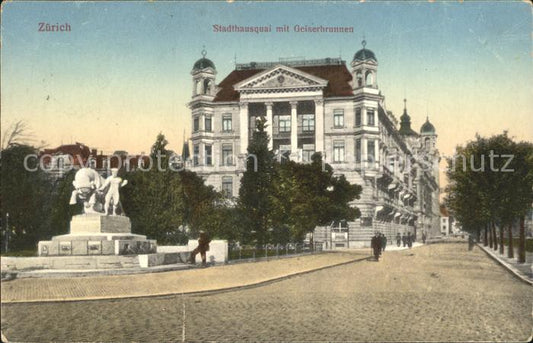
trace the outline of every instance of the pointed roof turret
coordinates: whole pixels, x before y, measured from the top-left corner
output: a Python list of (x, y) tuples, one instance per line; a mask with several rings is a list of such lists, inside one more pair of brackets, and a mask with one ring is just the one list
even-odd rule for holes
[(411, 119), (407, 112), (406, 104), (407, 100), (405, 98), (404, 100), (404, 111), (401, 117), (400, 118), (400, 127), (399, 132), (401, 135), (408, 136), (418, 136), (418, 133), (411, 128)]

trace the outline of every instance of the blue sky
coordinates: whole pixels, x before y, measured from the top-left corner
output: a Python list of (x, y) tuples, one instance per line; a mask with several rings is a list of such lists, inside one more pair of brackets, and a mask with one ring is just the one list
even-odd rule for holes
[[(379, 60), (378, 83), (385, 97), (388, 109), (399, 115), (406, 96), (414, 128), (418, 129), (428, 115), (437, 128), (440, 151), (450, 154), (454, 146), (472, 138), (475, 133), (492, 134), (507, 128), (516, 138), (533, 140), (532, 103), (531, 7), (526, 2), (501, 2), (401, 2), (275, 2), (246, 3), (206, 2), (11, 2), (2, 4), (2, 127), (22, 118), (31, 125), (37, 139), (44, 139), (52, 147), (72, 141), (79, 141), (105, 151), (122, 149), (134, 153), (148, 150), (160, 130), (168, 136), (171, 148), (179, 150), (184, 130), (190, 132), (190, 113), (186, 106), (192, 91), (190, 71), (205, 44), (208, 58), (214, 61), (218, 72), (217, 83), (232, 70), (235, 56), (238, 62), (271, 61), (289, 57), (319, 58), (340, 56), (349, 62), (360, 47), (363, 34)], [(263, 25), (297, 25), (354, 26), (354, 33), (274, 33), (265, 34), (213, 33), (212, 24)], [(37, 30), (39, 22), (70, 23), (72, 32), (42, 33)]]

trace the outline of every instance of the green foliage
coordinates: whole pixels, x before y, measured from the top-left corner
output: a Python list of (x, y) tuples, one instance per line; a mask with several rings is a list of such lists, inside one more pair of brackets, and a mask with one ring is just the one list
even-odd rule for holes
[[(151, 150), (151, 156), (154, 160), (154, 166), (148, 171), (137, 170), (129, 173), (124, 176), (130, 183), (123, 189), (122, 203), (126, 214), (131, 218), (133, 231), (157, 240), (161, 244), (182, 244), (187, 242), (188, 238), (184, 228), (189, 228), (189, 236), (196, 236), (201, 229), (213, 237), (222, 238), (231, 237), (231, 233), (226, 230), (230, 210), (224, 206), (222, 195), (209, 186), (206, 186), (204, 180), (194, 172), (186, 171), (175, 172), (169, 169), (168, 164), (169, 151), (166, 149), (167, 141), (164, 135), (159, 134)], [(158, 169), (156, 160), (158, 155), (163, 157), (160, 164), (163, 170)]]
[(248, 151), (247, 168), (241, 179), (241, 186), (239, 192), (238, 210), (241, 221), (241, 238), (243, 242), (253, 242), (259, 244), (267, 243), (269, 239), (269, 234), (268, 230), (271, 225), (270, 221), (272, 208), (272, 200), (270, 196), (272, 192), (273, 154), (268, 148), (269, 137), (265, 130), (265, 121), (263, 117), (257, 121), (256, 129), (253, 134), (253, 138), (248, 146)]
[(362, 188), (358, 185), (352, 185), (342, 176), (334, 176), (332, 167), (322, 162), (321, 153), (313, 155), (312, 164), (301, 164), (291, 161), (274, 164), (274, 172), (272, 201), (273, 205), (272, 222), (277, 231), (288, 229), (290, 241), (302, 241), (306, 233), (311, 232), (317, 226), (328, 225), (333, 221), (345, 220), (352, 221), (361, 214), (358, 209), (349, 204), (359, 198)]
[(458, 147), (456, 155), (461, 156), (453, 160), (449, 158), (447, 174), (448, 180), (446, 204), (452, 211), (457, 219), (462, 225), (465, 231), (476, 232), (480, 230), (490, 221), (494, 221), (502, 225), (508, 225), (516, 218), (525, 214), (533, 201), (533, 144), (525, 142), (516, 143), (504, 133), (487, 138), (477, 136), (475, 141), (468, 142), (464, 147)]
[(267, 243), (279, 243), (284, 244), (290, 241), (302, 241), (307, 233), (312, 231), (318, 225), (326, 225), (335, 220), (352, 220), (360, 215), (359, 210), (349, 205), (353, 200), (358, 199), (362, 189), (357, 185), (352, 185), (342, 176), (334, 176), (331, 166), (323, 164), (321, 154), (314, 154), (311, 164), (300, 164), (292, 161), (274, 162), (273, 153), (267, 149), (269, 137), (265, 131), (265, 121), (261, 118), (257, 123), (257, 128), (248, 147), (249, 158), (247, 162), (247, 169), (241, 180), (240, 196), (238, 207), (241, 231), (241, 242), (262, 244)]
[[(35, 172), (24, 169), (24, 160), (26, 156), (38, 153), (33, 147), (22, 145), (13, 145), (1, 152), (1, 164), (0, 168), (1, 182), (0, 194), (1, 198), (0, 209), (2, 221), (2, 244), (4, 237), (6, 216), (9, 212), (9, 227), (10, 231), (9, 250), (35, 249), (37, 243), (42, 237), (50, 232), (49, 201), (52, 191), (52, 186), (45, 172), (38, 168)], [(37, 163), (36, 159), (32, 157), (30, 167), (34, 168)]]

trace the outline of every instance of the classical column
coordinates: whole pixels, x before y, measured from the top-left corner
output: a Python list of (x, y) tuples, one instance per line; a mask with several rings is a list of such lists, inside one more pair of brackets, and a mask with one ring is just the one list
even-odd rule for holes
[(268, 147), (271, 151), (273, 148), (273, 114), (272, 109), (273, 103), (271, 102), (267, 102), (266, 104), (265, 102), (266, 108), (266, 114), (267, 126), (266, 130), (269, 137), (269, 142)]
[(292, 101), (290, 102), (291, 108), (291, 153), (295, 156), (297, 156), (298, 150), (298, 129), (297, 110), (297, 106), (298, 102), (296, 101)]
[(361, 165), (363, 169), (366, 169), (368, 166), (368, 157), (367, 140), (366, 138), (362, 138), (361, 141)]
[(241, 154), (247, 154), (248, 141), (249, 131), (249, 124), (248, 103), (246, 102), (239, 103), (240, 110), (239, 114), (240, 132), (240, 150)]
[(315, 100), (315, 152), (322, 152), (322, 157), (325, 158), (324, 153), (324, 107), (323, 105), (324, 103), (322, 99), (318, 99), (320, 100)]
[(378, 168), (381, 155), (380, 157), (379, 139), (375, 139), (374, 142), (374, 152), (375, 150), (374, 163), (373, 168)]

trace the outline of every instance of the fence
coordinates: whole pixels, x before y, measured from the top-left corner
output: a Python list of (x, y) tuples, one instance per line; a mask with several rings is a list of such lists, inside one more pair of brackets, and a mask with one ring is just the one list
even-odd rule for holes
[(228, 248), (228, 260), (231, 262), (236, 262), (240, 260), (260, 260), (280, 258), (286, 256), (316, 253), (322, 251), (321, 245), (314, 246), (307, 244), (294, 244), (289, 243), (284, 245), (280, 244), (275, 245), (271, 244), (260, 246), (244, 246), (230, 245)]

